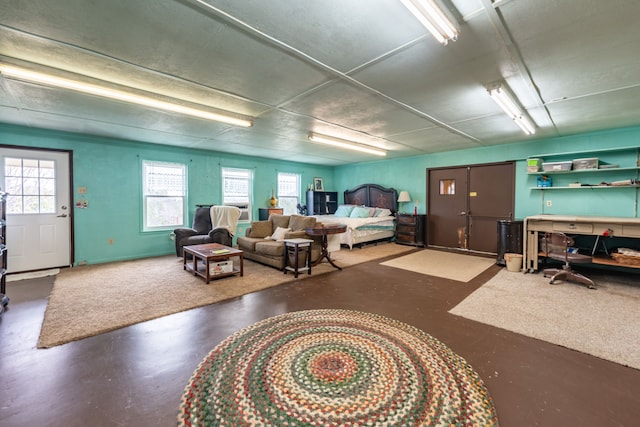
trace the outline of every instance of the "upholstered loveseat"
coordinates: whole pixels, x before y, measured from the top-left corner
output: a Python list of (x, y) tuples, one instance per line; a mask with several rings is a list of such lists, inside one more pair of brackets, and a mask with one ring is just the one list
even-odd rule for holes
[(311, 257), (314, 261), (320, 256), (321, 248), (321, 241), (316, 237), (307, 236), (304, 229), (316, 225), (316, 218), (312, 217), (296, 215), (285, 215), (271, 214), (268, 220), (252, 222), (251, 227), (246, 229), (245, 236), (237, 237), (237, 245), (244, 253), (245, 258), (280, 269), (284, 269), (284, 246), (283, 239), (304, 238), (313, 240)]

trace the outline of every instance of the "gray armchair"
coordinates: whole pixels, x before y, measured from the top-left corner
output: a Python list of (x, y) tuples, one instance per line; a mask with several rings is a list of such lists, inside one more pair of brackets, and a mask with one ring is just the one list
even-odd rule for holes
[[(182, 246), (212, 243), (218, 243), (228, 246), (232, 246), (233, 238), (240, 212), (238, 208), (223, 206), (215, 206), (211, 207), (197, 207), (194, 215), (194, 219), (192, 228), (178, 228), (174, 230), (176, 256), (183, 257)], [(212, 216), (215, 216), (217, 223), (213, 224)], [(225, 213), (221, 216), (219, 212)], [(216, 214), (212, 214), (215, 210)]]

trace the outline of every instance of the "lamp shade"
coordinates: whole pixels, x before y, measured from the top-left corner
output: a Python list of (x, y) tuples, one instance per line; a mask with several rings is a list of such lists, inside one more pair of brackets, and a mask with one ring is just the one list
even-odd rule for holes
[(411, 200), (410, 196), (408, 191), (401, 191), (400, 193), (397, 201), (400, 202), (410, 202)]

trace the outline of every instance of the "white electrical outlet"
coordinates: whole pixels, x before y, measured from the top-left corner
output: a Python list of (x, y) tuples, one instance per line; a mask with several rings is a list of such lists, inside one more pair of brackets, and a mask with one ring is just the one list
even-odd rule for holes
[(546, 206), (549, 207), (553, 206), (552, 205), (552, 201), (551, 200), (547, 200), (546, 202)]

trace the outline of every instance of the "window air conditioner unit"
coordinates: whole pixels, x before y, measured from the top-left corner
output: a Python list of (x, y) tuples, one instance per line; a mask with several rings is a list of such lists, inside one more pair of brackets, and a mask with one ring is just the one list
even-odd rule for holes
[(224, 205), (230, 206), (234, 206), (239, 208), (241, 212), (240, 219), (239, 217), (239, 222), (250, 222), (251, 220), (251, 205), (247, 203), (225, 203)]

